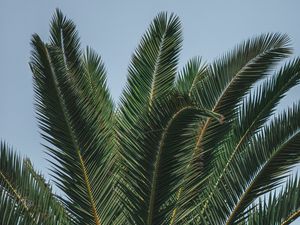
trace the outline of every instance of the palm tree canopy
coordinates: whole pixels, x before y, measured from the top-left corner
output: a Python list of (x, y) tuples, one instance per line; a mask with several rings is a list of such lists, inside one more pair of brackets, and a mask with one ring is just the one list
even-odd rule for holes
[(285, 34), (269, 33), (259, 35), (243, 42), (227, 53), (210, 63), (205, 63), (201, 57), (193, 57), (182, 69), (178, 69), (179, 55), (182, 45), (182, 29), (180, 19), (175, 14), (158, 13), (143, 36), (132, 57), (128, 70), (127, 82), (118, 105), (112, 100), (106, 82), (107, 75), (102, 59), (89, 47), (83, 50), (74, 23), (57, 10), (51, 21), (49, 42), (45, 42), (35, 33), (31, 39), (32, 50), (30, 62), (34, 84), (36, 113), (42, 137), (47, 141), (46, 152), (51, 158), (53, 179), (63, 196), (55, 195), (51, 185), (40, 173), (35, 171), (29, 159), (20, 157), (5, 141), (0, 143), (0, 224), (31, 225), (49, 224), (64, 225), (161, 225), (200, 224), (206, 225), (225, 224), (253, 225), (257, 224), (284, 225), (292, 223), (300, 214), (300, 178), (292, 170), (300, 159), (300, 104), (296, 103), (278, 114), (276, 107), (289, 90), (300, 83), (300, 58), (286, 60), (292, 53), (289, 37)]

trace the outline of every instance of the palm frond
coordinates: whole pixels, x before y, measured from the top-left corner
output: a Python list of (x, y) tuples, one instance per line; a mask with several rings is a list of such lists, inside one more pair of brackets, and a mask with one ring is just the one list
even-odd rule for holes
[[(59, 187), (66, 193), (67, 197), (66, 203), (79, 224), (85, 223), (96, 224), (110, 224), (115, 210), (113, 190), (112, 186), (113, 182), (113, 167), (114, 163), (112, 151), (112, 120), (113, 105), (107, 90), (105, 82), (105, 73), (100, 59), (93, 52), (88, 51), (86, 58), (77, 65), (76, 60), (69, 56), (68, 51), (77, 51), (74, 46), (69, 49), (65, 45), (60, 46), (44, 44), (36, 34), (32, 40), (33, 50), (31, 64), (32, 71), (34, 75), (37, 112), (43, 137), (52, 145), (47, 147), (49, 153), (56, 160), (53, 164)], [(61, 23), (59, 14), (52, 23), (52, 27), (58, 27), (61, 32), (56, 33), (52, 35), (65, 35), (64, 30), (76, 30), (66, 19), (62, 20), (66, 23)], [(56, 38), (67, 43), (77, 42), (75, 32), (66, 32), (65, 36)], [(71, 67), (76, 64), (76, 70)]]
[(201, 153), (201, 149), (208, 153), (204, 155), (205, 161), (213, 162), (214, 156), (212, 155), (215, 148), (215, 144), (227, 133), (230, 128), (230, 124), (233, 119), (236, 108), (243, 98), (258, 80), (266, 76), (274, 66), (282, 59), (288, 56), (291, 52), (289, 45), (289, 38), (285, 35), (276, 34), (264, 34), (244, 42), (222, 58), (212, 63), (208, 69), (209, 75), (201, 82), (199, 82), (199, 86), (196, 90), (196, 101), (204, 107), (223, 115), (225, 119), (225, 124), (221, 125), (216, 123), (211, 123), (209, 119), (200, 127), (195, 149)]
[(14, 225), (19, 224), (23, 225), (27, 224), (32, 225), (33, 223), (33, 221), (26, 221), (26, 223), (24, 222), (25, 220), (23, 215), (22, 217), (22, 212), (20, 209), (20, 207), (18, 207), (16, 201), (15, 201), (2, 189), (0, 189), (0, 222), (1, 224), (5, 224)]
[(277, 63), (291, 54), (291, 49), (289, 45), (290, 41), (287, 35), (282, 35), (278, 33), (266, 33), (248, 40), (237, 46), (230, 52), (226, 54), (221, 58), (216, 60), (208, 66), (209, 75), (201, 82), (199, 82), (199, 87), (195, 93), (197, 101), (204, 107), (223, 114), (230, 109), (234, 109), (235, 106), (253, 85), (257, 81), (265, 77)]
[[(237, 106), (242, 99), (242, 96), (246, 94), (255, 82), (267, 75), (273, 66), (283, 58), (287, 57), (290, 53), (289, 40), (286, 35), (274, 34), (265, 34), (249, 40), (236, 47), (233, 51), (228, 53), (222, 58), (207, 66), (207, 74), (204, 79), (197, 83), (197, 87), (193, 89), (192, 97), (196, 103), (203, 107), (207, 107), (213, 111), (222, 114), (225, 119), (225, 123), (220, 123), (208, 119), (199, 125), (194, 148), (194, 157), (190, 163), (188, 172), (187, 177), (189, 185), (189, 189), (195, 190), (198, 185), (199, 181), (203, 180), (205, 176), (209, 176), (214, 166), (214, 152), (218, 143), (230, 129), (230, 124), (233, 119), (233, 114)], [(189, 196), (189, 200), (184, 198), (179, 201), (186, 202), (191, 202), (193, 198), (198, 198), (198, 193), (194, 192), (193, 197), (189, 194), (184, 194), (181, 196)], [(208, 162), (203, 165), (200, 162)]]
[(265, 224), (282, 225), (286, 225), (290, 224), (297, 219), (300, 215), (300, 182), (298, 176), (290, 177), (287, 182), (285, 187), (279, 193), (275, 192), (264, 198), (261, 198), (258, 204), (255, 208), (254, 212), (250, 213), (249, 217), (244, 224), (251, 225)]
[[(122, 157), (124, 161), (122, 165), (124, 171), (122, 176), (126, 182), (122, 187), (123, 196), (131, 196), (124, 200), (130, 207), (130, 215), (134, 216), (132, 224), (160, 224), (167, 223), (171, 218), (175, 203), (174, 196), (179, 189), (183, 181), (186, 164), (192, 156), (191, 148), (188, 148), (186, 139), (187, 137), (185, 132), (192, 121), (208, 116), (220, 119), (219, 115), (199, 108), (194, 105), (186, 98), (176, 95), (174, 95), (171, 99), (163, 100), (156, 103), (149, 113), (145, 114), (141, 120), (127, 133), (123, 132), (121, 137), (122, 143), (126, 143), (122, 147)], [(167, 176), (167, 174), (172, 174), (172, 176)]]
[[(240, 172), (238, 165), (235, 170), (233, 166), (238, 163), (242, 149), (246, 147), (253, 134), (255, 134), (273, 113), (275, 108), (279, 102), (281, 98), (285, 95), (288, 90), (298, 84), (300, 79), (299, 73), (300, 71), (300, 64), (298, 59), (288, 63), (272, 78), (265, 81), (249, 99), (245, 99), (246, 102), (240, 111), (241, 117), (236, 121), (234, 129), (234, 136), (231, 135), (225, 139), (224, 144), (219, 146), (219, 152), (217, 156), (217, 160), (215, 162), (215, 181), (211, 182), (212, 186), (208, 185), (210, 190), (205, 204), (204, 205), (202, 211), (203, 212), (208, 208), (209, 201), (216, 201), (215, 196), (217, 192), (217, 189), (225, 187), (224, 182), (231, 186), (227, 180), (230, 175), (235, 171)], [(220, 201), (223, 202), (222, 197), (219, 197)], [(226, 217), (226, 213), (222, 216)]]
[(137, 115), (144, 111), (149, 109), (157, 99), (168, 94), (173, 89), (174, 84), (179, 53), (181, 48), (182, 39), (181, 24), (178, 18), (172, 14), (169, 16), (165, 13), (160, 13), (155, 18), (147, 31), (142, 38), (141, 43), (134, 53), (128, 72), (128, 76), (127, 85), (124, 90), (121, 100), (121, 111), (135, 123)]
[[(162, 125), (158, 129), (158, 133), (153, 133), (153, 129), (143, 122), (143, 118), (149, 118), (149, 114), (159, 99), (169, 95), (174, 87), (177, 63), (182, 40), (181, 31), (181, 25), (179, 19), (173, 14), (169, 16), (165, 13), (160, 13), (152, 22), (148, 30), (142, 38), (141, 43), (133, 55), (129, 69), (128, 82), (121, 98), (121, 105), (118, 114), (118, 143), (120, 150), (120, 155), (125, 161), (121, 163), (124, 171), (124, 176), (128, 178), (122, 192), (132, 195), (130, 203), (124, 203), (131, 206), (132, 210), (142, 214), (137, 214), (131, 223), (144, 224), (153, 224), (153, 202), (150, 207), (146, 205), (150, 198), (149, 193), (150, 193), (156, 155), (158, 148), (153, 145), (152, 153), (148, 152), (150, 146), (146, 146), (142, 139), (145, 132), (154, 135), (162, 134)], [(137, 183), (130, 183), (138, 179)], [(136, 184), (141, 184), (140, 189)], [(157, 197), (154, 193), (152, 197)], [(160, 112), (158, 115), (163, 116)], [(146, 190), (150, 191), (146, 194)], [(144, 202), (140, 201), (144, 198)], [(149, 218), (144, 220), (147, 216)]]
[(70, 73), (80, 73), (81, 67), (82, 62), (81, 61), (82, 52), (80, 47), (80, 43), (79, 36), (75, 25), (72, 20), (67, 19), (59, 9), (57, 9), (52, 19), (50, 29), (50, 44), (60, 49), (63, 53), (63, 60), (65, 65), (68, 69)]
[(201, 58), (199, 57), (195, 57), (188, 61), (188, 63), (184, 66), (182, 70), (178, 75), (178, 77), (176, 81), (176, 89), (182, 94), (188, 95), (191, 96), (193, 89), (197, 87), (198, 82), (200, 82), (200, 80), (204, 79), (207, 74), (207, 64), (203, 63)]
[(34, 170), (29, 160), (27, 159), (22, 159), (19, 155), (15, 154), (11, 148), (7, 146), (7, 144), (1, 142), (0, 147), (0, 200), (1, 204), (0, 209), (0, 217), (4, 222), (1, 224), (45, 224), (46, 222), (52, 224), (66, 224), (64, 225), (72, 224), (72, 221), (63, 205), (53, 194), (50, 186), (41, 175)]
[[(239, 161), (243, 160), (244, 168), (248, 170), (243, 173), (244, 180), (247, 180), (246, 186), (242, 188), (242, 192), (240, 192), (240, 196), (227, 220), (227, 224), (231, 224), (231, 222), (241, 218), (247, 207), (260, 196), (275, 189), (286, 180), (284, 179), (288, 173), (300, 160), (299, 148), (300, 146), (300, 123), (299, 119), (300, 115), (300, 105), (298, 104), (281, 115), (273, 121), (266, 127), (254, 138), (249, 147), (252, 150), (246, 150)], [(246, 166), (247, 161), (251, 160), (251, 165)], [(237, 167), (240, 163), (236, 163)]]

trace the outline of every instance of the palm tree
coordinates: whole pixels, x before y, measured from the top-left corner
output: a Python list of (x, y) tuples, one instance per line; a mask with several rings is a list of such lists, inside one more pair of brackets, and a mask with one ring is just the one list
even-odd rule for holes
[(300, 215), (300, 179), (296, 174), (290, 172), (300, 160), (300, 104), (295, 104), (280, 113), (276, 110), (276, 106), (289, 90), (298, 84), (300, 79), (300, 58), (281, 63), (292, 53), (288, 36), (276, 33), (263, 34), (245, 41), (226, 54), (211, 63), (205, 63), (198, 57), (191, 59), (181, 71), (177, 72), (179, 54), (182, 46), (182, 33), (181, 24), (177, 16), (160, 13), (154, 19), (134, 53), (128, 71), (127, 83), (118, 106), (113, 102), (106, 85), (106, 72), (101, 58), (90, 47), (82, 52), (75, 25), (57, 9), (51, 23), (50, 40), (46, 44), (36, 33), (32, 38), (32, 54), (30, 65), (33, 74), (36, 111), (42, 136), (47, 142), (46, 153), (51, 156), (52, 170), (55, 183), (61, 190), (61, 196), (55, 194), (50, 183), (38, 172), (34, 170), (30, 160), (15, 153), (12, 147), (2, 141), (0, 148), (0, 223), (4, 225), (18, 224), (73, 225), (81, 224), (98, 225), (161, 225), (202, 224), (217, 225), (221, 224), (258, 225), (289, 224)]

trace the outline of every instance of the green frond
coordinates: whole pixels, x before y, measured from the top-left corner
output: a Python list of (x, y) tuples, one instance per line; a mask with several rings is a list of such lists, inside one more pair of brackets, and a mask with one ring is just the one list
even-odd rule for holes
[(245, 99), (244, 103), (239, 110), (239, 113), (237, 123), (241, 124), (237, 128), (237, 132), (243, 133), (247, 130), (248, 131), (247, 135), (251, 135), (251, 133), (258, 129), (273, 115), (276, 108), (280, 101), (286, 94), (289, 90), (299, 84), (300, 78), (300, 58), (298, 58), (288, 62), (276, 73), (269, 79), (265, 81), (255, 89), (252, 90), (248, 99)]
[(81, 67), (81, 58), (82, 52), (80, 47), (80, 43), (79, 36), (74, 23), (69, 18), (68, 20), (58, 8), (56, 11), (52, 19), (50, 29), (50, 44), (60, 49), (63, 53), (63, 58), (64, 62), (68, 69), (70, 73), (80, 73)]
[(188, 63), (184, 66), (182, 70), (178, 75), (178, 77), (176, 81), (176, 89), (182, 94), (188, 95), (191, 96), (192, 92), (197, 86), (198, 82), (205, 78), (207, 74), (207, 64), (203, 63), (201, 58), (199, 57), (195, 57), (188, 61)]
[(142, 38), (142, 39), (132, 58), (128, 71), (128, 80), (121, 99), (121, 110), (134, 124), (136, 120), (136, 115), (140, 115), (140, 113), (148, 110), (160, 97), (165, 96), (174, 88), (174, 84), (179, 53), (181, 48), (182, 39), (181, 24), (178, 17), (172, 14), (169, 16), (165, 13), (160, 13), (155, 18), (147, 31)]
[(271, 193), (268, 197), (261, 198), (257, 206), (255, 206), (254, 210), (250, 215), (244, 224), (251, 225), (265, 224), (280, 225), (286, 225), (290, 224), (297, 219), (300, 215), (300, 182), (297, 175), (294, 177), (290, 177), (286, 183), (285, 187), (278, 193), (277, 192)]
[[(219, 142), (230, 129), (232, 121), (234, 117), (236, 108), (243, 98), (257, 81), (267, 75), (277, 62), (289, 55), (291, 51), (289, 47), (289, 40), (286, 35), (274, 34), (265, 34), (244, 42), (222, 58), (208, 65), (207, 72), (208, 74), (198, 83), (194, 93), (192, 93), (192, 98), (200, 105), (211, 110), (219, 113), (223, 115), (226, 122), (221, 124), (216, 121), (209, 119), (199, 125), (194, 148), (195, 154), (195, 158), (190, 162), (190, 166), (191, 175), (187, 175), (189, 178), (189, 183), (194, 183), (193, 187), (206, 176), (210, 176), (211, 172), (213, 171), (216, 151)], [(199, 170), (199, 161), (207, 162)], [(195, 193), (193, 198), (198, 198), (199, 193)]]
[(35, 171), (28, 159), (22, 159), (19, 155), (15, 154), (13, 150), (4, 143), (1, 142), (0, 147), (0, 217), (3, 221), (1, 224), (15, 225), (20, 224), (32, 224), (36, 225), (48, 223), (51, 224), (73, 224), (72, 221), (62, 203), (56, 198), (52, 192), (51, 187), (40, 174)]
[[(281, 115), (268, 126), (264, 128), (261, 132), (255, 135), (247, 145), (245, 145), (243, 151), (236, 155), (227, 169), (227, 173), (223, 175), (221, 183), (218, 187), (211, 185), (208, 193), (214, 193), (211, 197), (210, 203), (205, 210), (206, 222), (211, 223), (238, 224), (247, 216), (249, 206), (259, 197), (275, 189), (282, 184), (288, 171), (299, 162), (300, 156), (298, 152), (299, 148), (299, 134), (300, 124), (298, 119), (300, 114), (300, 107), (297, 105)], [(230, 149), (234, 148), (232, 140), (227, 140), (226, 148)], [(288, 126), (285, 124), (291, 124)]]
[(246, 185), (239, 193), (240, 196), (233, 209), (227, 223), (228, 224), (240, 217), (249, 205), (262, 195), (275, 189), (285, 181), (285, 177), (300, 160), (300, 155), (299, 151), (300, 145), (300, 123), (299, 119), (300, 115), (300, 105), (298, 104), (293, 107), (279, 116), (266, 127), (254, 138), (249, 147), (250, 150), (246, 150), (246, 155), (242, 155), (245, 170), (247, 161), (251, 160), (251, 166), (247, 166), (248, 173), (244, 172), (243, 176), (245, 180), (248, 180)]
[(173, 14), (161, 13), (156, 16), (133, 54), (128, 71), (128, 78), (118, 108), (114, 104), (106, 83), (106, 71), (102, 59), (91, 48), (81, 49), (79, 36), (75, 24), (64, 16), (60, 10), (56, 10), (50, 25), (50, 39), (44, 43), (38, 35), (33, 35), (30, 65), (33, 75), (36, 112), (42, 137), (46, 140), (46, 153), (51, 156), (52, 174), (58, 187), (63, 192), (61, 197), (56, 196), (42, 175), (35, 171), (30, 161), (16, 154), (4, 143), (0, 143), (0, 223), (11, 225), (64, 225), (161, 225), (184, 225), (188, 224), (213, 225), (261, 225), (270, 224), (287, 225), (300, 216), (299, 202), (299, 179), (296, 175), (285, 183), (292, 169), (300, 160), (300, 103), (277, 115), (276, 108), (288, 91), (300, 83), (300, 58), (289, 61), (275, 73), (276, 66), (292, 53), (289, 36), (276, 33), (263, 34), (245, 41), (223, 56), (211, 63), (204, 63), (200, 57), (192, 58), (179, 73), (177, 69), (182, 42), (182, 30), (179, 18)]
[(125, 196), (131, 196), (124, 199), (130, 207), (130, 215), (132, 215), (133, 224), (164, 224), (170, 222), (172, 213), (176, 203), (174, 199), (176, 193), (180, 188), (182, 184), (186, 165), (192, 156), (191, 148), (188, 146), (189, 125), (191, 122), (210, 116), (220, 119), (220, 116), (197, 107), (191, 103), (188, 99), (177, 95), (160, 101), (155, 104), (151, 111), (143, 115), (143, 117), (132, 129), (122, 133), (122, 157), (124, 160), (122, 167), (124, 171), (122, 176), (126, 182), (121, 189)]
[[(44, 44), (36, 34), (32, 40), (33, 51), (32, 55), (31, 66), (34, 76), (37, 112), (43, 137), (51, 144), (47, 148), (50, 155), (54, 158), (53, 169), (58, 185), (67, 195), (66, 204), (79, 224), (109, 224), (117, 216), (114, 212), (118, 207), (114, 203), (117, 195), (113, 194), (114, 166), (113, 142), (112, 137), (114, 132), (112, 128), (113, 105), (105, 83), (106, 76), (102, 61), (96, 54), (89, 50), (84, 58), (80, 58), (80, 63), (76, 64), (78, 57), (71, 54), (75, 51), (80, 52), (76, 47), (67, 45), (55, 46), (59, 44), (55, 42), (49, 45)], [(58, 14), (52, 23), (52, 30), (72, 30), (72, 32), (53, 33), (52, 39), (63, 40), (67, 43), (73, 43), (76, 38), (75, 28)], [(71, 68), (74, 63), (76, 70)]]
[(265, 77), (277, 63), (291, 54), (290, 41), (287, 35), (283, 35), (276, 33), (266, 33), (248, 40), (237, 46), (230, 52), (226, 54), (221, 58), (216, 60), (208, 66), (208, 71), (209, 75), (201, 82), (199, 82), (198, 92), (195, 97), (198, 102), (205, 107), (217, 112), (221, 113), (225, 116), (230, 113), (224, 114), (229, 109), (233, 110), (238, 102), (240, 102), (243, 96), (248, 92), (255, 82)]
[(228, 53), (220, 59), (208, 66), (208, 76), (200, 82), (196, 91), (195, 96), (196, 102), (206, 108), (210, 109), (223, 115), (225, 119), (225, 124), (212, 123), (208, 119), (204, 125), (200, 127), (195, 149), (200, 152), (202, 150), (208, 152), (204, 156), (206, 161), (213, 162), (214, 158), (214, 149), (216, 149), (215, 143), (218, 143), (230, 129), (230, 123), (235, 118), (236, 108), (241, 102), (241, 101), (257, 81), (265, 77), (270, 71), (279, 61), (288, 56), (291, 52), (289, 45), (289, 38), (285, 35), (276, 34), (264, 34), (246, 41), (239, 45), (232, 51)]
[[(125, 201), (129, 211), (134, 211), (133, 215), (137, 213), (130, 223), (145, 224), (151, 224), (155, 222), (153, 207), (155, 203), (154, 198), (157, 195), (153, 192), (150, 205), (145, 202), (150, 202), (150, 192), (158, 187), (151, 187), (155, 181), (154, 170), (156, 161), (155, 157), (159, 148), (157, 147), (153, 148), (152, 153), (148, 152), (150, 146), (143, 141), (145, 131), (149, 135), (158, 135), (162, 133), (162, 126), (152, 134), (154, 128), (148, 126), (145, 122), (144, 118), (149, 118), (148, 114), (154, 107), (159, 99), (164, 98), (169, 95), (174, 88), (175, 76), (182, 39), (181, 32), (181, 25), (179, 19), (173, 14), (169, 16), (165, 13), (160, 13), (153, 21), (147, 31), (142, 38), (141, 43), (133, 55), (131, 63), (129, 67), (127, 84), (121, 98), (121, 105), (118, 114), (118, 144), (120, 148), (120, 154), (124, 161), (121, 163), (126, 177), (126, 184), (122, 187), (123, 191), (132, 197)], [(159, 116), (164, 116), (160, 112)], [(137, 184), (141, 184), (140, 188)]]
[[(241, 183), (242, 181), (231, 184), (228, 181), (229, 177), (232, 177), (233, 170), (240, 174), (241, 170), (237, 164), (242, 159), (240, 155), (243, 150), (252, 136), (256, 133), (272, 114), (275, 108), (281, 99), (289, 89), (293, 87), (299, 83), (300, 75), (299, 77), (300, 65), (299, 60), (295, 60), (289, 63), (288, 63), (272, 78), (264, 82), (253, 95), (251, 95), (249, 99), (245, 99), (245, 103), (239, 112), (242, 116), (235, 123), (233, 130), (234, 135), (230, 134), (218, 148), (217, 160), (215, 161), (214, 178), (210, 185), (207, 186), (209, 190), (206, 202), (202, 209), (203, 213), (211, 204), (215, 204), (216, 198), (217, 192), (220, 193), (220, 202), (222, 202), (222, 193), (227, 191), (222, 188), (228, 189), (228, 184), (233, 189), (241, 187), (236, 183)], [(225, 210), (224, 214), (217, 217), (220, 218), (226, 217), (229, 212)], [(226, 205), (234, 204), (234, 200), (230, 203), (226, 202)], [(246, 118), (241, 118), (244, 114)], [(247, 182), (247, 178), (244, 182)]]
[(21, 207), (16, 207), (17, 205), (16, 201), (15, 201), (2, 189), (0, 189), (0, 223), (3, 224), (14, 225), (21, 224), (29, 224), (29, 225), (33, 224), (33, 221), (26, 221), (26, 223), (25, 222), (24, 215), (22, 218), (22, 212), (20, 208)]

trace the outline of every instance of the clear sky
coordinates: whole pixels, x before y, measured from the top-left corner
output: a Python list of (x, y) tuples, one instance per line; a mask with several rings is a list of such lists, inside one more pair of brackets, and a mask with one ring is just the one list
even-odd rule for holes
[[(38, 33), (43, 39), (47, 41), (50, 19), (56, 8), (60, 8), (64, 13), (76, 23), (82, 40), (82, 46), (88, 45), (95, 49), (103, 58), (108, 71), (108, 85), (116, 102), (125, 83), (128, 65), (132, 54), (142, 35), (155, 15), (161, 11), (174, 12), (181, 18), (184, 30), (183, 50), (181, 56), (181, 65), (193, 56), (202, 56), (205, 60), (209, 61), (230, 49), (239, 42), (255, 35), (266, 32), (280, 32), (289, 34), (292, 39), (296, 55), (300, 56), (300, 31), (299, 27), (300, 17), (299, 13), (300, 5), (300, 0), (251, 0), (246, 1), (240, 0), (190, 0), (186, 1), (172, 0), (153, 0), (149, 1), (135, 0), (118, 1), (114, 0), (107, 1), (95, 0), (84, 1), (72, 0), (42, 0), (0, 0), (0, 117), (0, 139), (5, 140), (22, 153), (30, 157), (37, 168), (47, 173), (47, 165), (41, 144), (42, 140), (38, 132), (37, 122), (34, 115), (32, 79), (28, 64), (30, 53), (30, 38), (33, 33)], [(293, 101), (299, 100), (300, 88), (294, 88), (283, 101), (283, 105), (289, 104)]]

